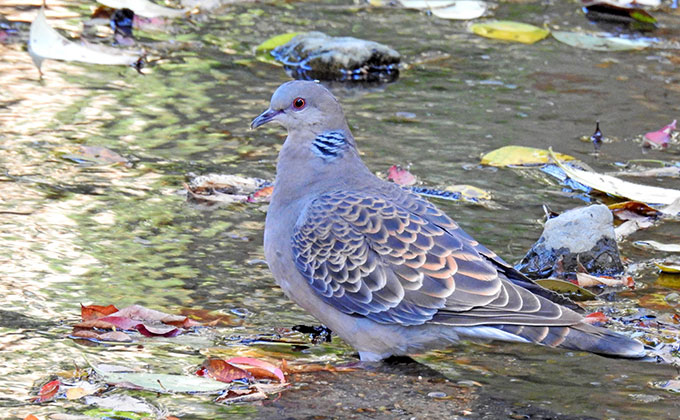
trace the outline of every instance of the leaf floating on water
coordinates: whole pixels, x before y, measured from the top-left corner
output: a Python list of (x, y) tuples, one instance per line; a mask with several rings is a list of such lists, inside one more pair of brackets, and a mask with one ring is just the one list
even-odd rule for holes
[(409, 9), (424, 10), (430, 9), (431, 5), (435, 3), (439, 3), (445, 6), (451, 5), (454, 1), (430, 0), (399, 0), (399, 3), (404, 7)]
[(137, 15), (148, 18), (165, 17), (177, 17), (186, 15), (191, 10), (187, 9), (175, 9), (164, 7), (146, 0), (97, 0), (97, 2), (113, 9), (121, 9), (126, 8), (132, 10)]
[(476, 202), (487, 201), (493, 199), (490, 192), (477, 187), (461, 184), (457, 185), (452, 185), (445, 188), (445, 191), (459, 194), (461, 199)]
[(470, 28), (472, 32), (478, 35), (490, 38), (524, 43), (527, 44), (532, 44), (545, 38), (550, 34), (550, 31), (540, 28), (536, 26), (524, 23), (512, 21), (491, 21), (493, 22), (475, 23)]
[(255, 48), (256, 53), (261, 53), (268, 52), (279, 46), (287, 44), (290, 41), (296, 36), (301, 34), (303, 32), (290, 32), (271, 37), (260, 44)]
[(631, 288), (634, 287), (634, 282), (631, 276), (625, 276), (620, 278), (604, 277), (596, 276), (585, 273), (576, 273), (576, 279), (579, 286), (584, 287), (591, 287), (605, 285), (603, 286), (616, 287), (623, 286)]
[[(481, 158), (481, 164), (498, 167), (548, 164), (551, 161), (549, 151), (544, 149), (521, 146), (512, 145), (505, 146), (487, 153)], [(567, 161), (575, 158), (564, 154), (558, 154), (559, 159)]]
[(622, 22), (626, 23), (635, 21), (647, 24), (652, 29), (657, 22), (655, 18), (643, 9), (636, 7), (635, 2), (623, 2), (597, 0), (593, 1), (583, 1), (586, 15), (589, 19), (614, 22)]
[[(279, 380), (281, 384), (286, 383), (285, 377), (281, 369), (268, 362), (258, 359), (247, 357), (235, 357), (227, 360), (226, 363), (240, 365), (249, 370), (255, 377), (264, 378), (274, 378)], [(268, 373), (264, 373), (260, 371), (251, 369), (251, 367), (258, 368)]]
[(81, 304), (81, 316), (82, 320), (90, 320), (99, 318), (110, 315), (118, 311), (118, 308), (113, 305), (104, 306), (98, 305), (91, 305), (85, 306)]
[(607, 316), (602, 312), (596, 312), (588, 314), (584, 318), (584, 322), (585, 322), (592, 325), (603, 324), (607, 322), (608, 320)]
[(95, 405), (103, 409), (112, 410), (116, 412), (147, 413), (156, 418), (160, 418), (160, 410), (149, 403), (141, 399), (122, 394), (114, 394), (116, 395), (92, 396), (85, 398), (85, 404), (90, 405)]
[(643, 49), (651, 45), (650, 40), (640, 39), (632, 39), (619, 37), (604, 33), (590, 34), (576, 32), (560, 31), (553, 31), (552, 34), (554, 38), (561, 42), (576, 48), (586, 49), (600, 51), (617, 51), (636, 50)]
[(548, 279), (543, 279), (535, 280), (535, 282), (545, 288), (565, 295), (575, 301), (583, 301), (592, 300), (598, 298), (595, 294), (584, 288), (570, 282), (557, 279), (550, 278)]
[(132, 65), (138, 62), (143, 55), (139, 52), (126, 51), (115, 48), (83, 43), (79, 44), (66, 39), (48, 24), (44, 11), (42, 6), (30, 27), (29, 44), (29, 52), (39, 70), (44, 59), (50, 59), (81, 62), (106, 65)]
[(108, 383), (119, 387), (135, 389), (141, 389), (161, 393), (204, 393), (208, 394), (221, 392), (229, 388), (229, 385), (212, 379), (196, 376), (170, 374), (106, 372), (93, 366), (94, 371)]
[(680, 244), (666, 244), (651, 240), (646, 240), (644, 241), (636, 241), (632, 244), (636, 246), (636, 247), (644, 249), (649, 249), (663, 252), (676, 253), (680, 252)]
[(218, 381), (228, 383), (236, 380), (253, 378), (252, 374), (245, 370), (235, 366), (221, 359), (214, 358), (210, 358), (203, 362), (201, 367), (195, 374), (202, 377), (209, 377)]
[[(659, 262), (654, 262), (654, 265), (658, 268), (664, 273), (675, 274), (680, 274), (680, 260), (673, 261), (672, 259), (667, 261)], [(680, 279), (678, 284), (680, 285)]]
[(680, 190), (676, 190), (638, 184), (621, 180), (615, 177), (574, 168), (563, 164), (558, 156), (550, 149), (549, 151), (556, 164), (573, 180), (589, 187), (613, 196), (625, 198), (650, 204), (671, 204), (676, 200), (680, 199)]
[(33, 398), (33, 402), (40, 403), (48, 401), (55, 399), (60, 389), (61, 384), (61, 380), (54, 380), (45, 384), (41, 387), (39, 391), (38, 396)]
[(460, 20), (468, 20), (475, 19), (483, 15), (487, 9), (487, 4), (485, 1), (473, 0), (460, 0), (452, 3), (452, 4), (440, 7), (439, 4), (444, 3), (442, 2), (430, 1), (431, 11), (434, 16), (445, 19)]
[(676, 126), (677, 120), (673, 120), (672, 123), (665, 126), (659, 130), (653, 132), (649, 132), (644, 135), (643, 146), (646, 147), (656, 147), (667, 148), (671, 138), (671, 133), (676, 130)]
[(392, 181), (397, 184), (401, 186), (408, 186), (416, 184), (416, 177), (410, 173), (407, 169), (403, 169), (400, 165), (394, 165), (389, 168), (388, 173), (387, 179)]

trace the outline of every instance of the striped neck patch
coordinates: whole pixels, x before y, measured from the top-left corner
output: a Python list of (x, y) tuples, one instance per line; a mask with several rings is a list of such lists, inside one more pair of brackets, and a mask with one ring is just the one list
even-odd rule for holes
[(329, 161), (341, 156), (348, 145), (345, 135), (339, 131), (330, 131), (321, 134), (316, 137), (312, 143), (312, 151), (324, 160)]

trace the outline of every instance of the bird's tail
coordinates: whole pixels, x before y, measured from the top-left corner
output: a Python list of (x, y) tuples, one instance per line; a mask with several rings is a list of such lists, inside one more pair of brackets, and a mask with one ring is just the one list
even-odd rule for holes
[(590, 352), (606, 356), (628, 358), (643, 358), (646, 354), (643, 344), (616, 332), (584, 323), (580, 323), (572, 326), (537, 326), (503, 325), (493, 326), (496, 328), (530, 342), (553, 347), (559, 347), (574, 350)]

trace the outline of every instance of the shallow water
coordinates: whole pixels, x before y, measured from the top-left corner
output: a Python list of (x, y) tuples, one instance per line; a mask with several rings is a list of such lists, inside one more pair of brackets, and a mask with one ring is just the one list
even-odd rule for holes
[[(0, 166), (0, 256), (2, 301), (0, 331), (0, 409), (7, 418), (62, 412), (81, 413), (89, 408), (75, 400), (32, 406), (27, 400), (52, 374), (86, 364), (80, 354), (97, 363), (115, 363), (169, 373), (189, 372), (216, 348), (235, 355), (249, 351), (238, 338), (276, 334), (277, 328), (316, 323), (282, 295), (261, 260), (265, 203), (205, 209), (188, 204), (182, 190), (188, 174), (217, 172), (272, 179), (277, 151), (285, 135), (278, 126), (249, 131), (249, 121), (267, 107), (273, 89), (288, 78), (282, 69), (253, 59), (252, 49), (271, 35), (298, 30), (321, 30), (332, 35), (348, 35), (383, 42), (397, 49), (409, 64), (425, 53), (441, 58), (404, 69), (397, 82), (377, 88), (334, 86), (368, 166), (384, 174), (392, 164), (407, 165), (424, 185), (441, 188), (463, 182), (492, 192), (494, 207), (437, 201), (479, 240), (509, 261), (518, 261), (540, 234), (543, 202), (559, 212), (585, 203), (536, 171), (487, 168), (478, 165), (481, 154), (507, 144), (548, 148), (577, 157), (601, 172), (618, 170), (614, 163), (638, 159), (680, 161), (678, 147), (644, 153), (634, 136), (662, 127), (680, 115), (679, 55), (676, 49), (612, 53), (577, 50), (549, 38), (531, 46), (484, 39), (467, 32), (465, 23), (445, 21), (409, 9), (360, 7), (341, 0), (324, 2), (282, 2), (227, 6), (164, 29), (137, 34), (161, 57), (141, 76), (132, 69), (47, 61), (41, 82), (21, 40), (26, 38), (28, 25), (18, 25), (20, 34), (0, 46)], [(417, 358), (454, 381), (479, 381), (479, 402), (498, 395), (512, 407), (535, 407), (555, 413), (602, 418), (679, 418), (678, 395), (652, 388), (648, 383), (672, 379), (679, 373), (674, 368), (519, 345), (470, 345), (445, 352), (434, 352)], [(216, 310), (233, 316), (240, 326), (213, 329), (175, 340), (145, 340), (142, 346), (92, 346), (64, 338), (79, 318), (79, 303), (128, 305), (135, 303), (174, 313), (184, 308)], [(581, 26), (594, 30), (573, 4), (565, 2), (500, 3), (495, 16), (564, 28)], [(138, 393), (181, 418), (215, 418), (229, 413), (272, 418), (271, 405), (218, 406), (205, 397), (172, 397)], [(342, 418), (349, 414), (377, 418), (384, 414), (354, 411), (353, 399), (362, 388), (361, 375), (353, 374), (354, 382), (327, 376), (317, 387), (337, 390), (318, 414)], [(623, 255), (635, 262), (663, 256), (631, 247), (631, 240), (648, 239), (669, 243), (680, 237), (679, 224), (670, 222), (637, 234), (622, 244)], [(129, 165), (86, 165), (69, 158), (81, 145), (107, 147), (128, 159)], [(292, 354), (296, 360), (343, 362), (352, 359), (352, 351), (336, 339), (331, 344)], [(635, 279), (639, 286), (612, 305), (623, 310), (635, 307), (635, 298), (652, 292), (667, 294), (673, 290), (654, 285), (657, 273), (645, 268)], [(73, 29), (90, 13), (91, 4), (66, 1), (54, 9), (72, 14), (56, 26)], [(578, 137), (592, 134), (596, 119), (613, 143), (605, 144), (599, 157)], [(394, 417), (420, 415), (432, 401), (423, 394), (404, 394), (417, 408), (389, 414)], [(680, 14), (676, 11), (661, 18), (667, 38), (680, 36)], [(389, 388), (411, 376), (409, 367), (397, 374), (374, 373)], [(277, 416), (298, 416), (285, 401), (295, 400), (295, 390), (285, 393)], [(36, 8), (9, 4), (0, 9), (8, 18)], [(633, 180), (680, 189), (678, 178)], [(329, 408), (344, 396), (351, 408)], [(400, 119), (396, 112), (414, 113), (415, 121)], [(672, 313), (678, 309), (667, 305), (654, 314)], [(276, 351), (260, 343), (259, 352)], [(375, 396), (379, 407), (385, 396)]]

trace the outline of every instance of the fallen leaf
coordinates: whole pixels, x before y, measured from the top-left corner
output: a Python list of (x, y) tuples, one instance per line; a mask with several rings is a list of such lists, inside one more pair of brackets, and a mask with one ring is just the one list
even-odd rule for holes
[(37, 417), (31, 414), (30, 414), (26, 416), (25, 415), (24, 420), (40, 420)]
[(655, 218), (660, 216), (662, 212), (651, 207), (645, 203), (638, 201), (626, 201), (609, 205), (608, 207), (616, 217), (622, 220), (638, 220), (648, 218)]
[(654, 262), (655, 266), (665, 273), (676, 274), (680, 274), (680, 260), (675, 261), (669, 260), (668, 261), (658, 262)]
[(591, 287), (598, 286), (602, 285), (612, 287), (618, 287), (620, 286), (631, 287), (635, 286), (632, 277), (627, 276), (620, 278), (601, 277), (595, 276), (586, 273), (582, 273), (578, 272), (580, 273), (576, 273), (576, 279), (579, 286), (584, 287)]
[(417, 182), (415, 176), (411, 174), (408, 170), (404, 169), (400, 166), (394, 165), (389, 168), (388, 173), (388, 179), (401, 186), (408, 186), (413, 185)]
[(201, 324), (188, 318), (189, 317), (178, 315), (174, 315), (151, 309), (138, 305), (132, 305), (122, 309), (111, 315), (117, 317), (124, 317), (146, 322), (158, 322), (170, 325), (180, 325), (185, 328), (202, 325)]
[[(662, 287), (680, 290), (680, 273), (680, 263), (674, 267), (674, 271), (663, 271), (656, 280), (655, 284)], [(656, 266), (659, 267), (659, 265)]]
[(676, 126), (677, 120), (673, 120), (671, 124), (665, 126), (659, 130), (652, 132), (647, 132), (644, 136), (643, 146), (648, 147), (667, 147), (671, 139), (671, 132), (676, 130)]
[(243, 402), (250, 402), (263, 400), (268, 398), (266, 394), (263, 392), (253, 388), (254, 389), (231, 389), (223, 395), (215, 399), (215, 402), (226, 404), (231, 404)]
[(103, 306), (97, 305), (93, 305), (83, 306), (81, 303), (81, 316), (82, 320), (90, 320), (100, 318), (109, 315), (118, 311), (118, 309), (113, 305)]
[(174, 9), (161, 6), (146, 0), (97, 0), (97, 2), (114, 9), (121, 9), (126, 8), (132, 10), (137, 15), (149, 18), (162, 17), (177, 17), (187, 15), (190, 9)]
[(430, 1), (431, 12), (434, 16), (445, 19), (460, 20), (466, 20), (475, 19), (483, 15), (487, 9), (487, 4), (485, 1), (475, 0), (462, 0), (456, 1), (449, 5), (440, 6), (438, 5), (444, 3), (441, 1)]
[(641, 296), (638, 300), (639, 307), (655, 310), (662, 311), (670, 311), (674, 309), (665, 299), (665, 294), (659, 293), (652, 293)]
[(511, 21), (490, 21), (482, 23), (476, 23), (470, 26), (471, 31), (476, 34), (482, 36), (495, 39), (519, 42), (528, 44), (532, 44), (547, 37), (550, 33), (548, 30), (540, 28), (536, 26), (524, 23)]
[[(498, 167), (548, 164), (550, 161), (550, 154), (548, 150), (530, 147), (512, 145), (499, 148), (485, 154), (481, 160), (481, 164)], [(570, 155), (558, 154), (559, 159), (567, 161), (575, 159)]]
[[(282, 384), (286, 382), (285, 377), (281, 369), (268, 362), (258, 359), (247, 357), (234, 357), (225, 361), (230, 364), (240, 365), (251, 373), (256, 377), (265, 377), (278, 379)], [(251, 368), (253, 367), (261, 369), (267, 374)]]
[(485, 190), (469, 185), (459, 184), (457, 185), (452, 185), (445, 188), (445, 191), (459, 194), (461, 199), (477, 202), (483, 201), (487, 201), (492, 199), (491, 193)]
[(657, 251), (665, 252), (674, 253), (680, 252), (680, 244), (666, 244), (651, 240), (645, 240), (643, 241), (636, 241), (632, 244), (635, 246), (644, 249), (649, 249)]
[(81, 387), (75, 387), (71, 388), (66, 389), (66, 398), (69, 400), (76, 400), (83, 397), (84, 396), (89, 395), (92, 393), (87, 390)]
[(129, 335), (121, 331), (117, 331), (101, 332), (85, 329), (76, 329), (68, 336), (71, 338), (79, 338), (97, 341), (106, 342), (132, 342), (133, 340)]
[(196, 322), (198, 322), (202, 325), (215, 326), (233, 326), (240, 325), (240, 320), (236, 320), (234, 316), (204, 309), (182, 308), (180, 314)]
[(608, 320), (607, 316), (602, 312), (596, 312), (588, 314), (584, 318), (584, 322), (585, 322), (592, 325), (603, 324), (607, 322)]
[(60, 380), (53, 380), (43, 385), (40, 389), (37, 397), (33, 397), (33, 402), (40, 403), (52, 400), (56, 397), (60, 389), (61, 384)]
[(211, 358), (203, 362), (202, 367), (195, 373), (199, 376), (207, 376), (221, 382), (229, 383), (236, 380), (253, 378), (253, 376), (250, 372), (235, 366), (221, 359)]
[(180, 330), (179, 328), (167, 325), (162, 325), (150, 326), (140, 323), (135, 326), (135, 329), (143, 335), (147, 337), (157, 336), (168, 337), (174, 337), (180, 334)]
[(654, 221), (650, 218), (638, 220), (628, 220), (618, 226), (614, 228), (616, 240), (619, 241), (623, 240), (626, 237), (642, 229), (646, 229), (655, 225)]
[(117, 395), (94, 396), (87, 397), (85, 400), (85, 404), (90, 405), (95, 405), (101, 408), (120, 412), (143, 413), (148, 413), (157, 418), (160, 418), (156, 416), (162, 412), (159, 409), (144, 400), (130, 396), (121, 394), (115, 394)]
[(543, 279), (535, 280), (536, 283), (547, 289), (557, 292), (566, 296), (575, 301), (583, 301), (597, 299), (596, 295), (588, 290), (570, 282), (557, 279), (550, 278), (548, 279)]
[(584, 170), (565, 165), (559, 159), (550, 148), (549, 152), (556, 164), (573, 180), (587, 186), (611, 195), (651, 204), (671, 204), (676, 200), (680, 199), (680, 190), (676, 190), (638, 184), (633, 183), (610, 176)]
[(328, 364), (324, 365), (314, 364), (302, 364), (290, 365), (284, 360), (282, 364), (282, 371), (288, 374), (306, 373), (323, 372), (331, 372), (335, 373), (340, 372), (352, 372), (358, 370), (357, 368), (341, 366), (335, 366)]
[(279, 46), (286, 44), (298, 35), (302, 34), (304, 32), (290, 32), (274, 36), (270, 38), (258, 45), (255, 49), (256, 53), (265, 53), (270, 51)]
[(38, 70), (40, 70), (43, 59), (52, 59), (70, 61), (76, 61), (95, 64), (112, 65), (131, 65), (137, 63), (141, 58), (141, 53), (121, 50), (115, 48), (89, 44), (78, 44), (65, 38), (49, 25), (46, 19), (43, 6), (30, 26), (29, 45), (28, 49)]
[(597, 0), (595, 1), (585, 1), (583, 2), (586, 15), (589, 19), (599, 21), (623, 23), (631, 22), (635, 21), (652, 25), (658, 22), (656, 19), (642, 8), (636, 7), (634, 2), (625, 4), (618, 2)]
[(643, 49), (650, 46), (652, 43), (644, 39), (633, 39), (618, 37), (610, 34), (600, 33), (590, 34), (577, 32), (559, 31), (553, 31), (552, 34), (555, 39), (563, 43), (577, 48), (601, 51), (615, 51), (636, 50)]
[(94, 367), (96, 373), (105, 381), (110, 384), (125, 388), (140, 389), (162, 393), (172, 393), (176, 392), (185, 393), (217, 393), (228, 389), (229, 385), (212, 379), (195, 376), (167, 374), (106, 372)]

